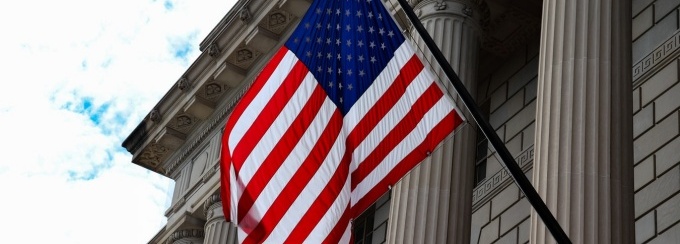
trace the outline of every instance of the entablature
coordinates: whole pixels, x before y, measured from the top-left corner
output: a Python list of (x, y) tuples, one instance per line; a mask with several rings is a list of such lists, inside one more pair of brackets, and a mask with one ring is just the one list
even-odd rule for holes
[(259, 71), (266, 57), (270, 57), (276, 47), (282, 45), (284, 38), (306, 11), (310, 4), (311, 0), (282, 0), (276, 1), (256, 0), (238, 1), (200, 45), (201, 54), (184, 73), (123, 143), (123, 145), (133, 156), (132, 162), (155, 172), (169, 177), (206, 138), (214, 130), (221, 127), (230, 111), (243, 94), (253, 78)]

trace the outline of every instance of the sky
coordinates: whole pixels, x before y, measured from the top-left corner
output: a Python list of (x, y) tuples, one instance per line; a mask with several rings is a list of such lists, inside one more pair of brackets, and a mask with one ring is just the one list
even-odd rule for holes
[(167, 223), (164, 213), (168, 208), (173, 185), (171, 180), (131, 163), (132, 157), (121, 145), (123, 141), (199, 55), (198, 45), (233, 5), (236, 0), (124, 0), (112, 1), (90, 0), (24, 0), (4, 3), (0, 10), (0, 117), (0, 227), (5, 243), (146, 243)]

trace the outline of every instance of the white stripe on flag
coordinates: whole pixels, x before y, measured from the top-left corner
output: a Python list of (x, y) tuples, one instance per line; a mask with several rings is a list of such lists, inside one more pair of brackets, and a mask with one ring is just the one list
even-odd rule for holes
[(352, 206), (365, 195), (379, 182), (407, 155), (424, 140), (428, 133), (427, 132), (445, 118), (453, 109), (453, 108), (448, 99), (442, 97), (425, 115), (420, 121), (411, 133), (398, 144), (395, 150), (392, 150), (376, 169), (371, 172), (363, 181), (359, 183), (352, 193)]
[[(257, 94), (253, 101), (270, 101), (272, 97), (295, 65), (299, 61), (293, 52), (288, 51), (262, 89)], [(229, 151), (233, 152), (235, 147), (241, 140), (247, 131), (247, 130), (252, 124), (251, 122), (261, 113), (266, 103), (262, 102), (253, 102), (248, 106), (235, 124), (229, 136)]]

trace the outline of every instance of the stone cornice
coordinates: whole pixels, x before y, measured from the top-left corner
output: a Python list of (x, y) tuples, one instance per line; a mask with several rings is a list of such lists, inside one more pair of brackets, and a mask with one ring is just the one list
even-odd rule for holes
[[(217, 128), (222, 124), (233, 107), (243, 94), (249, 84), (247, 80), (253, 76), (263, 57), (267, 57), (276, 46), (281, 44), (281, 38), (298, 18), (295, 14), (305, 10), (309, 4), (309, 0), (282, 0), (276, 1), (251, 0), (238, 2), (201, 44), (200, 48), (203, 52), (170, 89), (149, 114), (122, 144), (133, 156), (133, 163), (169, 177), (204, 140)], [(276, 15), (275, 21), (271, 21), (273, 15)]]

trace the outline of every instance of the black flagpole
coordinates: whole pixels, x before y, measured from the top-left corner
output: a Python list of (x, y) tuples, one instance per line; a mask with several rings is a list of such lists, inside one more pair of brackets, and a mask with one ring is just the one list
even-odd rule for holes
[(411, 22), (422, 38), (449, 79), (460, 98), (466, 106), (483, 133), (492, 145), (505, 165), (510, 174), (540, 217), (555, 239), (559, 243), (572, 243), (557, 221), (527, 178), (493, 128), (483, 117), (477, 105), (457, 75), (421, 23), (406, 0), (398, 0), (399, 3)]

